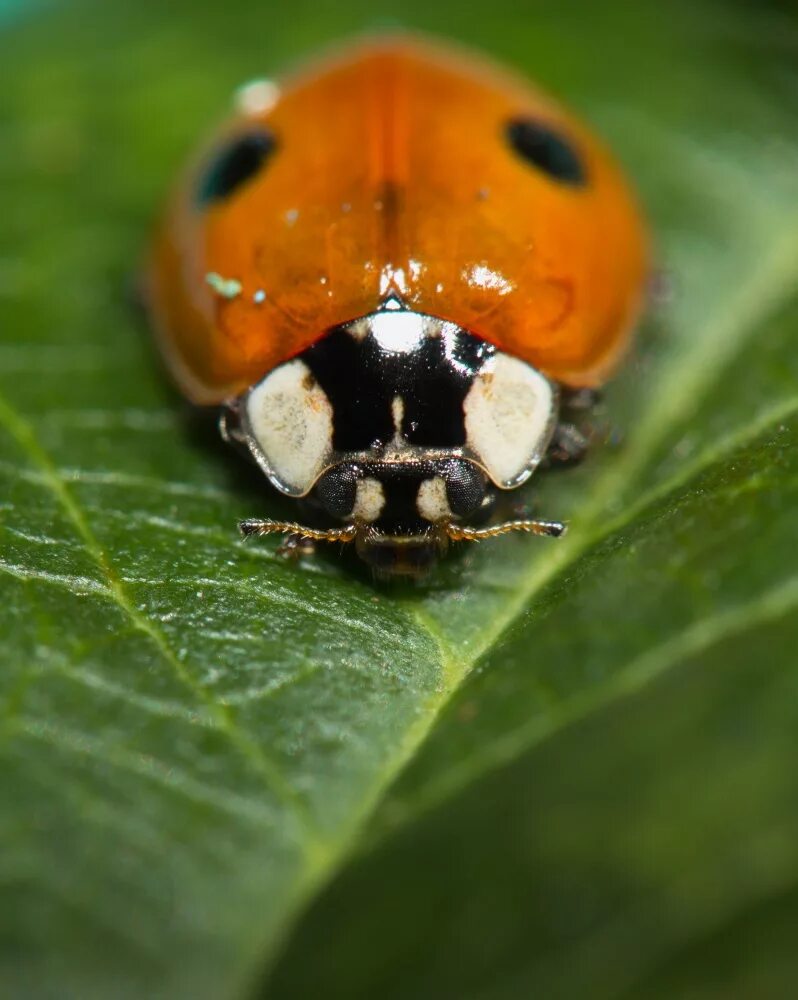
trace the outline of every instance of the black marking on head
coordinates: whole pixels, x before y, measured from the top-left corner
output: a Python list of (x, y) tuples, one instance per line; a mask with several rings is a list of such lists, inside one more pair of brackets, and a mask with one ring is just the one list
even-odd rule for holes
[(329, 399), (334, 415), (334, 449), (339, 452), (360, 452), (388, 445), (395, 433), (392, 404), (397, 395), (403, 400), (402, 433), (410, 446), (438, 448), (460, 447), (465, 444), (463, 402), (476, 373), (495, 351), (493, 346), (463, 330), (445, 335), (425, 337), (414, 351), (399, 353), (385, 351), (374, 336), (356, 338), (339, 326), (301, 355)]
[(548, 123), (529, 118), (513, 118), (505, 125), (505, 136), (513, 150), (525, 161), (559, 182), (577, 187), (584, 186), (587, 182), (587, 172), (581, 156), (569, 138)]
[(435, 463), (422, 462), (404, 465), (400, 464), (387, 464), (381, 469), (375, 469), (376, 476), (382, 482), (385, 504), (379, 518), (373, 523), (376, 529), (390, 536), (415, 536), (424, 535), (430, 529), (430, 523), (419, 515), (417, 507), (418, 490), (424, 480), (434, 474)]
[(199, 204), (203, 207), (226, 198), (255, 175), (277, 148), (274, 135), (268, 128), (260, 127), (234, 137), (214, 155), (200, 178), (196, 196)]
[(384, 498), (384, 506), (372, 527), (385, 536), (410, 538), (427, 536), (432, 524), (418, 512), (419, 489), (424, 482), (437, 477), (443, 478), (446, 484), (448, 502), (454, 515), (467, 517), (481, 508), (489, 489), (485, 475), (472, 463), (459, 459), (433, 460), (343, 462), (327, 471), (320, 479), (315, 491), (315, 497), (327, 512), (340, 519), (348, 519), (355, 505), (357, 480), (364, 478), (374, 478), (381, 484)]

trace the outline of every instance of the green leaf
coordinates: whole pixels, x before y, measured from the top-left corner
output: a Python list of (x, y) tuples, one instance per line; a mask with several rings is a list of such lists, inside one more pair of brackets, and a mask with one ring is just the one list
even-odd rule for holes
[(273, 545), (237, 542), (235, 520), (272, 509), (258, 481), (216, 442), (213, 429), (189, 418), (161, 375), (147, 334), (126, 303), (124, 285), (139, 263), (149, 221), (175, 166), (239, 81), (274, 69), (326, 39), (386, 20), (391, 11), (360, 0), (328, 6), (301, 0), (275, 10), (242, 1), (179, 0), (167, 5), (81, 0), (21, 16), (0, 38), (7, 87), (2, 114), (0, 268), (0, 993), (16, 997), (243, 998), (267, 983), (269, 996), (549, 998), (782, 997), (793, 992), (798, 846), (798, 728), (796, 531), (798, 404), (798, 26), (775, 4), (540, 2), (532, 12), (506, 0), (485, 8), (404, 2), (405, 21), (485, 47), (556, 89), (604, 132), (638, 180), (672, 289), (609, 394), (602, 417), (624, 429), (622, 445), (598, 447), (582, 467), (539, 479), (540, 511), (573, 522), (562, 542), (509, 539), (463, 552), (416, 592), (379, 590), (334, 553), (300, 569), (280, 561)]

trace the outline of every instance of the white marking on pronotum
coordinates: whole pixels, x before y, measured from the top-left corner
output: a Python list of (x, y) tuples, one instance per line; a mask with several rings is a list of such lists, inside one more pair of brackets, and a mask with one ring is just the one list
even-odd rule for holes
[(424, 340), (426, 321), (424, 316), (408, 311), (386, 311), (378, 313), (370, 318), (370, 331), (383, 351), (399, 354), (410, 353), (417, 349)]
[(296, 223), (299, 217), (299, 210), (294, 208), (289, 210), (285, 212), (284, 218), (287, 225), (292, 226)]
[(215, 272), (208, 272), (205, 277), (206, 283), (221, 297), (227, 300), (232, 300), (238, 297), (242, 291), (242, 285), (237, 279), (227, 279)]
[(310, 490), (323, 470), (332, 447), (333, 427), (333, 410), (326, 395), (304, 363), (297, 359), (281, 365), (253, 388), (247, 395), (245, 411), (248, 428), (258, 447), (255, 456), (275, 486), (287, 495), (302, 496)]
[(421, 517), (433, 523), (449, 519), (452, 514), (448, 501), (445, 481), (440, 475), (423, 481), (419, 487), (417, 495), (416, 506)]
[(359, 480), (356, 485), (356, 498), (353, 510), (354, 517), (365, 522), (373, 522), (380, 516), (385, 504), (385, 497), (382, 485), (376, 478), (366, 477)]
[(400, 395), (396, 395), (392, 401), (391, 408), (395, 434), (397, 440), (402, 438), (402, 427), (404, 419), (405, 409), (404, 400)]
[(253, 302), (258, 305), (264, 303), (267, 297), (265, 290), (259, 289), (254, 292), (253, 297)]
[(280, 88), (274, 81), (267, 79), (255, 79), (245, 83), (238, 88), (234, 95), (234, 103), (237, 110), (241, 113), (247, 115), (262, 115), (267, 113), (275, 106), (280, 96)]
[(555, 388), (544, 376), (522, 361), (498, 352), (480, 370), (463, 403), (467, 446), (493, 482), (501, 488), (509, 489), (525, 481), (543, 457), (554, 429), (556, 418), (557, 396)]
[(368, 318), (363, 318), (349, 323), (346, 327), (346, 332), (358, 342), (365, 340), (369, 335), (371, 331), (371, 325)]

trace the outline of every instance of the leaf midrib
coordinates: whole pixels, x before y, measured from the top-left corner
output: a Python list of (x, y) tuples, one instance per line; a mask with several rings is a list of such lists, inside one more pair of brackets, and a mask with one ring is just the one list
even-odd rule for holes
[(116, 573), (78, 504), (50, 457), (40, 444), (32, 427), (14, 408), (4, 395), (0, 394), (0, 422), (41, 473), (44, 484), (55, 497), (107, 584), (107, 592), (133, 627), (148, 636), (181, 685), (207, 709), (218, 730), (225, 734), (237, 752), (243, 756), (263, 779), (271, 791), (295, 817), (306, 836), (300, 846), (307, 856), (317, 848), (320, 839), (305, 803), (285, 778), (275, 761), (269, 758), (265, 751), (237, 726), (229, 709), (215, 699), (192, 675), (171, 647), (164, 634), (155, 623), (138, 609), (128, 595), (125, 585)]
[(402, 803), (394, 803), (389, 818), (381, 823), (368, 843), (369, 848), (443, 803), (492, 771), (512, 763), (524, 754), (542, 745), (567, 728), (578, 723), (622, 698), (630, 698), (664, 675), (688, 656), (707, 651), (717, 644), (731, 637), (739, 636), (767, 622), (777, 621), (798, 608), (798, 575), (794, 575), (757, 596), (700, 621), (685, 629), (674, 638), (662, 643), (622, 666), (602, 685), (570, 700), (555, 718), (536, 718), (488, 744), (483, 742), (478, 763), (470, 759), (444, 773), (437, 780), (422, 787), (421, 792), (402, 808)]

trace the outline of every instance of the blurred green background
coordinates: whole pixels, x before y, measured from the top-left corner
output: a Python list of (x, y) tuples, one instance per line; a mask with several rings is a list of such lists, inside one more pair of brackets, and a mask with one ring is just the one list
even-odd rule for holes
[[(798, 488), (798, 20), (791, 3), (702, 0), (531, 0), (527, 3), (196, 0), (0, 2), (0, 221), (0, 995), (27, 999), (284, 997), (653, 1000), (780, 1000), (795, 993), (798, 913), (798, 579), (795, 566)], [(634, 355), (609, 390), (602, 418), (624, 430), (621, 444), (599, 446), (581, 468), (540, 480), (540, 507), (573, 523), (562, 546), (500, 542), (451, 560), (428, 585), (410, 593), (378, 590), (333, 555), (301, 570), (280, 562), (271, 543), (245, 548), (235, 540), (235, 519), (271, 510), (259, 484), (189, 419), (165, 379), (127, 293), (159, 201), (198, 135), (225, 113), (234, 87), (253, 76), (273, 75), (333, 39), (396, 24), (459, 39), (521, 69), (566, 100), (609, 140), (639, 187), (671, 293), (647, 320)]]

